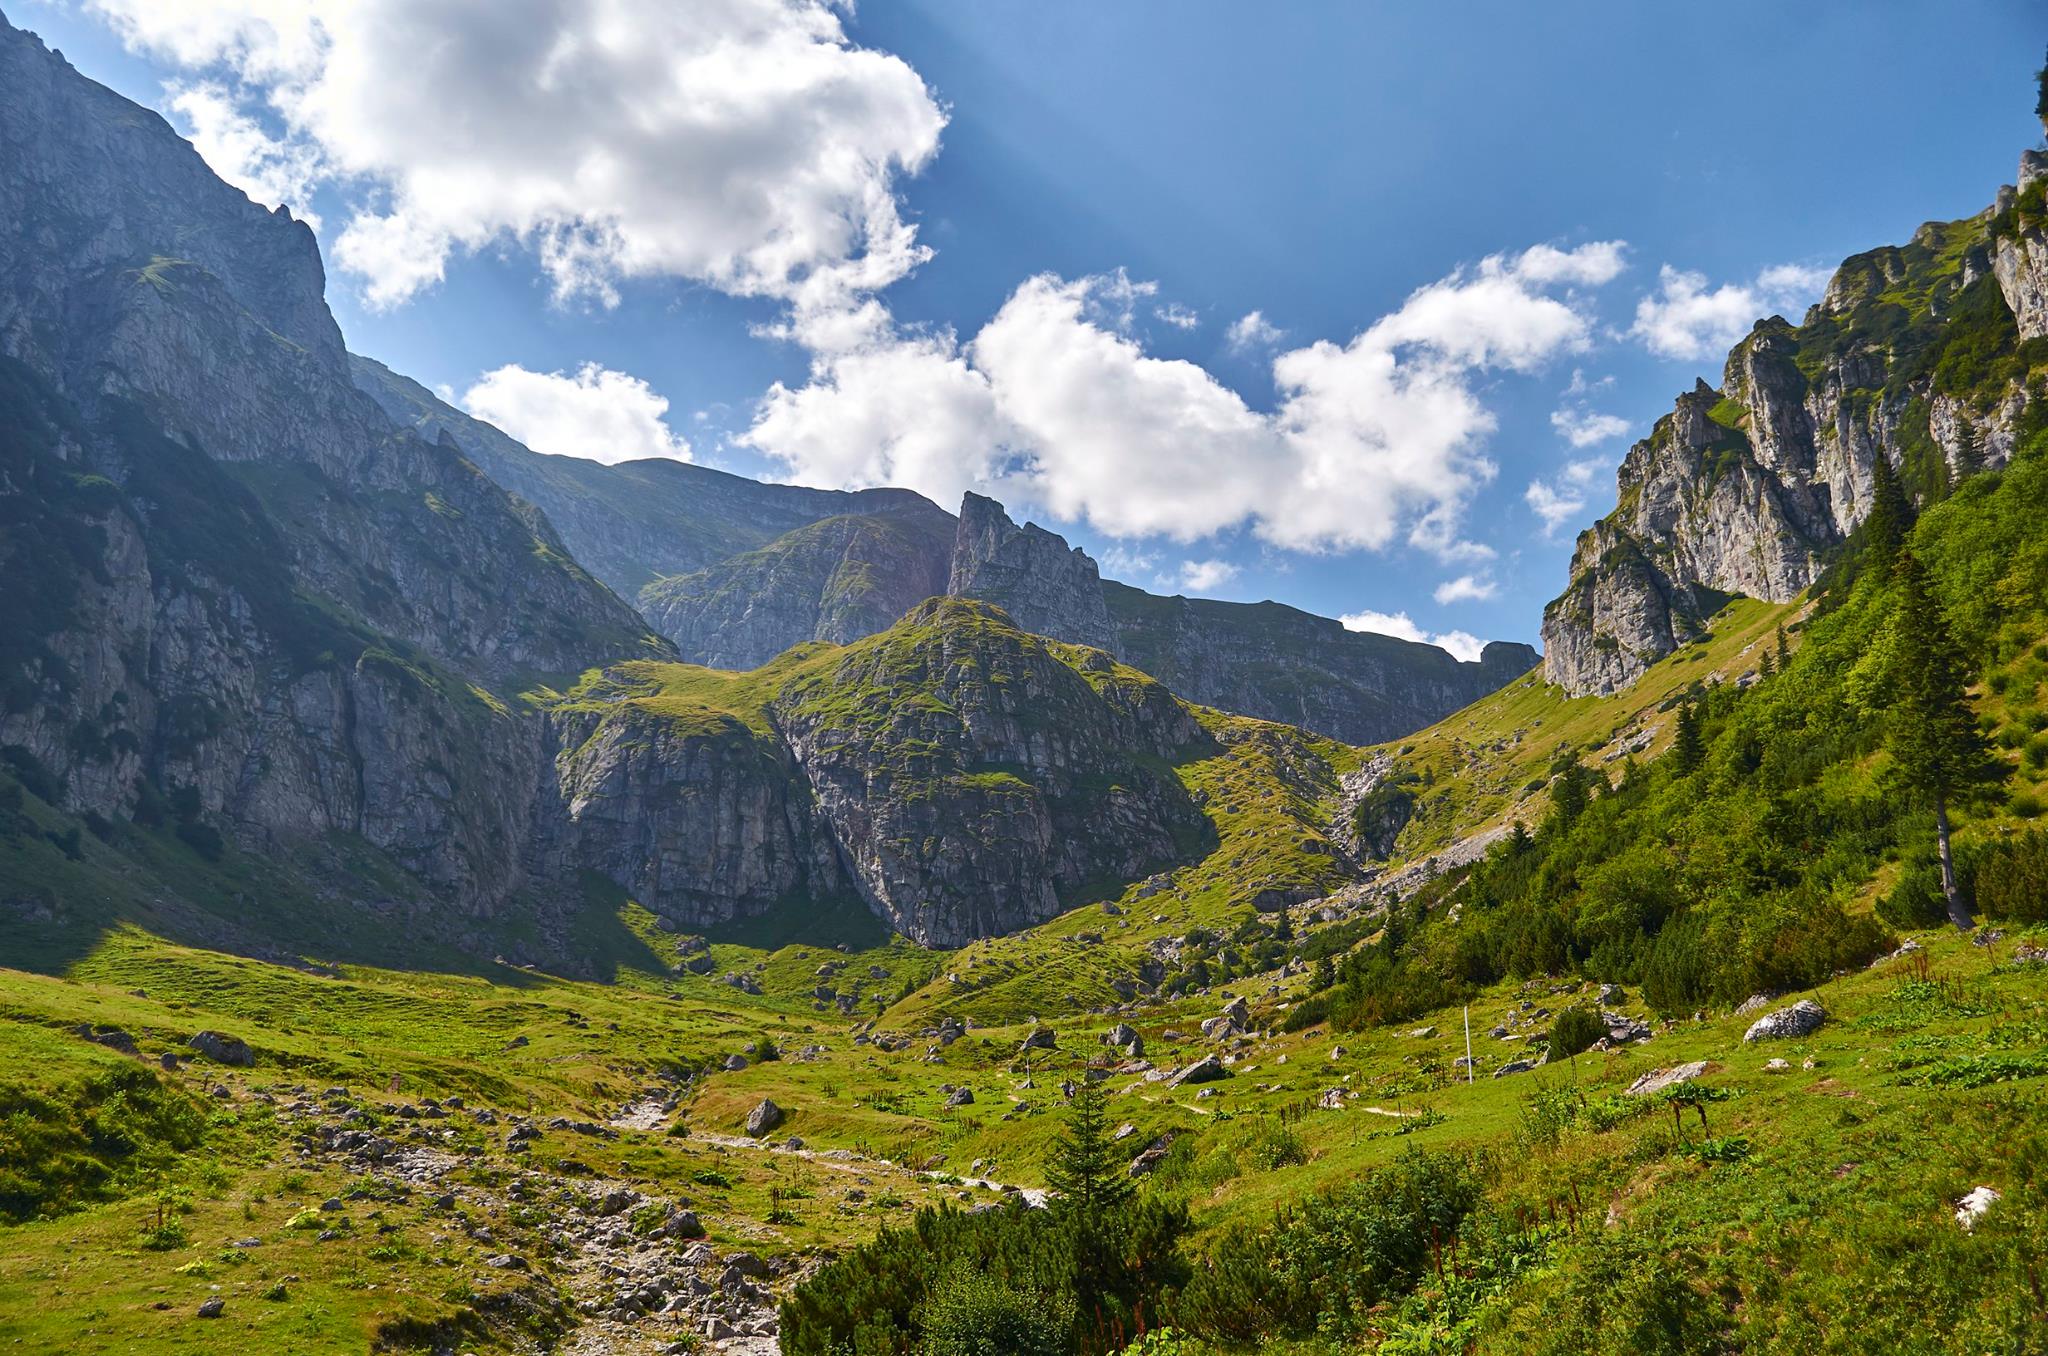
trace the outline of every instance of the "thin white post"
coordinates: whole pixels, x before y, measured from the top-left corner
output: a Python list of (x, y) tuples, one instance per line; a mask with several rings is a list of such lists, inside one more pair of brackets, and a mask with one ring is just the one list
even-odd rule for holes
[(1472, 1054), (1472, 1049), (1469, 1012), (1469, 1004), (1464, 1009), (1464, 1021), (1468, 1085), (1473, 1084), (1475, 1075)]

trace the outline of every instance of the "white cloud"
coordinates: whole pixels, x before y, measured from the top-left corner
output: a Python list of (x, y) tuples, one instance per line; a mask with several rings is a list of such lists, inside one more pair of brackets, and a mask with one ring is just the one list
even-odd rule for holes
[(1347, 630), (1385, 635), (1400, 639), (1440, 646), (1461, 661), (1476, 662), (1479, 658), (1485, 642), (1467, 632), (1457, 630), (1435, 634), (1425, 633), (1405, 611), (1390, 614), (1370, 611), (1342, 615), (1340, 622)]
[(1660, 268), (1658, 293), (1640, 298), (1630, 335), (1641, 340), (1652, 353), (1665, 358), (1692, 361), (1718, 356), (1747, 334), (1757, 320), (1773, 312), (1798, 311), (1817, 297), (1829, 278), (1828, 270), (1788, 264), (1765, 268), (1752, 283), (1726, 283), (1709, 291), (1706, 275), (1667, 266)]
[(1152, 357), (1129, 328), (1131, 308), (1152, 289), (1119, 273), (1072, 280), (1042, 274), (1023, 283), (973, 339), (897, 328), (877, 303), (799, 313), (789, 333), (813, 348), (813, 375), (804, 387), (774, 387), (742, 442), (784, 463), (795, 480), (822, 485), (906, 484), (944, 502), (975, 486), (1115, 536), (1193, 541), (1241, 525), (1276, 547), (1313, 550), (1384, 547), (1400, 538), (1449, 562), (1490, 560), (1492, 550), (1459, 535), (1465, 502), (1496, 470), (1482, 449), (1495, 424), (1475, 382), (1492, 369), (1526, 370), (1588, 344), (1591, 322), (1579, 305), (1538, 291), (1533, 279), (1605, 277), (1620, 248), (1603, 242), (1577, 252), (1495, 257), (1428, 286), (1344, 345), (1322, 342), (1280, 353), (1272, 361), (1280, 408), (1261, 413), (1196, 363)]
[(1586, 499), (1583, 494), (1571, 489), (1559, 487), (1541, 479), (1531, 480), (1525, 491), (1525, 501), (1543, 522), (1546, 535), (1553, 535), (1559, 527), (1581, 514), (1586, 508)]
[(309, 205), (315, 187), (326, 171), (317, 147), (275, 139), (259, 122), (239, 109), (230, 92), (216, 82), (167, 86), (168, 105), (180, 119), (196, 149), (221, 178), (242, 189), (254, 200), (267, 206), (289, 205), (297, 217), (318, 229), (322, 221)]
[(1590, 411), (1582, 407), (1567, 407), (1552, 412), (1549, 423), (1574, 447), (1586, 447), (1618, 437), (1628, 432), (1632, 426), (1627, 420), (1615, 415)]
[(1154, 315), (1163, 322), (1180, 330), (1192, 330), (1200, 326), (1200, 315), (1192, 309), (1177, 303), (1168, 303), (1155, 308)]
[[(536, 0), (87, 0), (135, 48), (208, 81), (208, 103), (184, 115), (214, 119), (202, 149), (222, 153), (221, 170), (245, 182), (255, 161), (315, 168), (349, 193), (351, 214), (333, 244), (337, 263), (361, 277), (373, 304), (397, 304), (440, 278), (450, 254), (511, 238), (535, 250), (560, 296), (611, 298), (618, 279), (652, 276), (692, 278), (733, 293), (809, 302), (874, 290), (906, 274), (925, 254), (898, 209), (893, 185), (932, 158), (946, 117), (916, 72), (897, 57), (852, 46), (827, 0), (616, 0), (578, 4)], [(252, 151), (230, 98), (246, 107), (266, 102), (287, 131), (282, 148)]]
[(1260, 310), (1253, 310), (1232, 323), (1226, 331), (1226, 342), (1231, 351), (1242, 352), (1270, 347), (1284, 338), (1285, 332), (1268, 322)]
[(1225, 560), (1213, 559), (1183, 561), (1179, 576), (1181, 587), (1196, 593), (1209, 593), (1234, 580), (1240, 572), (1238, 566)]
[(665, 424), (669, 401), (652, 390), (644, 380), (591, 363), (572, 374), (535, 372), (513, 364), (485, 373), (462, 395), (461, 404), (472, 415), (492, 424), (537, 452), (584, 457), (606, 463), (653, 457), (691, 459), (689, 444)]
[(1156, 553), (1119, 543), (1112, 545), (1102, 552), (1100, 563), (1101, 570), (1108, 577), (1126, 580), (1134, 576), (1148, 574), (1154, 570), (1158, 562)]
[(1463, 601), (1484, 601), (1493, 598), (1498, 593), (1498, 585), (1490, 576), (1465, 574), (1446, 581), (1438, 585), (1433, 594), (1434, 600), (1442, 606)]

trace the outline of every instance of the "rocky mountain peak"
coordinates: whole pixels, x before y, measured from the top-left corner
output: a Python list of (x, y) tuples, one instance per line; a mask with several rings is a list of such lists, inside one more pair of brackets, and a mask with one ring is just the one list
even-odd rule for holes
[(969, 491), (962, 500), (947, 589), (952, 595), (984, 599), (999, 604), (1024, 630), (1098, 648), (1114, 649), (1113, 632), (1096, 563), (1081, 548), (1070, 548), (1063, 538), (1030, 522), (1019, 528), (998, 501)]
[(2047, 153), (2029, 152), (2020, 165), (2023, 190), (2002, 190), (1995, 208), (1960, 221), (1927, 223), (1903, 246), (1884, 246), (1844, 260), (1820, 301), (1797, 326), (1776, 315), (1763, 320), (1729, 354), (1720, 391), (1700, 379), (1622, 460), (1616, 509), (1577, 539), (1568, 587), (1544, 612), (1545, 677), (1576, 694), (1610, 691), (1634, 681), (1651, 663), (1697, 636), (1728, 594), (1785, 602), (1812, 585), (1869, 512), (1874, 461), (1883, 456), (1918, 498), (1940, 495), (1961, 475), (2002, 464), (2011, 455), (2021, 414), (2032, 398), (2023, 363), (1990, 361), (2048, 333)]

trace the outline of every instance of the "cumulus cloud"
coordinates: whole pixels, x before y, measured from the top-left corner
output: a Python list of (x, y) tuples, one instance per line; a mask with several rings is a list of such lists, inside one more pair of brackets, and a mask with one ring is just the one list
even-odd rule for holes
[(1180, 586), (1195, 593), (1212, 592), (1235, 579), (1239, 573), (1239, 567), (1227, 560), (1213, 559), (1183, 561), (1179, 575)]
[(1569, 487), (1557, 485), (1542, 479), (1531, 480), (1525, 491), (1524, 499), (1543, 523), (1546, 535), (1553, 535), (1559, 527), (1580, 515), (1587, 508), (1585, 495)]
[(1461, 661), (1474, 662), (1480, 657), (1485, 642), (1470, 633), (1456, 630), (1433, 634), (1427, 633), (1404, 612), (1388, 613), (1363, 611), (1342, 616), (1339, 621), (1347, 630), (1385, 635), (1400, 639), (1440, 646)]
[(1498, 593), (1498, 585), (1489, 575), (1464, 574), (1439, 584), (1432, 595), (1441, 606), (1464, 601), (1484, 601), (1493, 598)]
[(244, 190), (254, 200), (266, 206), (290, 205), (297, 217), (318, 229), (322, 221), (309, 206), (315, 186), (327, 172), (318, 148), (304, 143), (290, 143), (274, 137), (255, 119), (241, 109), (227, 89), (217, 83), (203, 82), (167, 88), (169, 107), (184, 127), (195, 148), (222, 179)]
[(1169, 303), (1155, 308), (1154, 315), (1163, 322), (1175, 328), (1183, 330), (1192, 330), (1200, 326), (1200, 315), (1189, 307), (1176, 303)]
[(485, 373), (461, 396), (462, 407), (538, 452), (583, 457), (607, 463), (654, 457), (691, 460), (690, 446), (664, 421), (670, 402), (637, 377), (591, 363), (571, 374), (535, 372), (513, 364)]
[[(892, 283), (924, 257), (894, 195), (897, 177), (919, 171), (936, 152), (945, 116), (919, 75), (898, 57), (853, 46), (827, 0), (618, 0), (576, 5), (537, 0), (86, 0), (135, 48), (208, 82), (185, 115), (230, 176), (247, 182), (251, 164), (304, 166), (347, 192), (351, 211), (333, 244), (336, 262), (361, 278), (372, 304), (395, 305), (440, 279), (450, 255), (509, 238), (535, 250), (558, 295), (612, 299), (619, 279), (662, 275), (695, 279), (732, 293), (818, 304)], [(266, 103), (284, 135), (267, 148), (250, 144), (247, 108)]]
[(1605, 464), (1597, 457), (1568, 462), (1554, 479), (1534, 478), (1525, 489), (1524, 500), (1543, 523), (1545, 537), (1554, 537), (1559, 528), (1584, 513), (1588, 503), (1588, 490)]
[(1313, 550), (1382, 548), (1400, 538), (1447, 561), (1483, 561), (1493, 552), (1459, 533), (1464, 504), (1497, 470), (1482, 450), (1496, 423), (1477, 385), (1492, 370), (1526, 371), (1588, 344), (1592, 323), (1581, 304), (1542, 289), (1612, 276), (1621, 247), (1604, 241), (1569, 252), (1550, 247), (1487, 259), (1417, 291), (1403, 305), (1342, 344), (1324, 341), (1276, 354), (1272, 367), (1279, 407), (1259, 412), (1196, 363), (1152, 356), (1129, 324), (1132, 308), (1153, 289), (1120, 273), (1069, 280), (1045, 273), (1025, 281), (973, 338), (897, 328), (874, 301), (839, 313), (800, 314), (790, 333), (813, 350), (813, 371), (804, 386), (773, 388), (743, 442), (787, 465), (792, 478), (810, 484), (905, 484), (945, 501), (978, 486), (1118, 537), (1196, 540), (1241, 525), (1276, 547)]
[(1631, 426), (1627, 420), (1615, 415), (1596, 412), (1580, 407), (1565, 407), (1552, 412), (1549, 423), (1574, 447), (1583, 448), (1618, 437), (1628, 432)]
[(1659, 357), (1692, 361), (1718, 356), (1748, 333), (1757, 319), (1774, 312), (1797, 311), (1816, 299), (1828, 280), (1829, 270), (1790, 264), (1768, 267), (1749, 283), (1724, 283), (1712, 289), (1705, 274), (1677, 269), (1667, 264), (1660, 269), (1658, 292), (1640, 299), (1630, 333)]
[(1230, 349), (1237, 352), (1247, 352), (1272, 346), (1284, 338), (1285, 332), (1269, 322), (1259, 310), (1253, 310), (1232, 323), (1226, 331), (1226, 342)]

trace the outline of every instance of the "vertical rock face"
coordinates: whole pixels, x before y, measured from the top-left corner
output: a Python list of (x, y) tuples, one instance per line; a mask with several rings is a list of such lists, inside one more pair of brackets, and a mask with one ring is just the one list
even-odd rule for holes
[(535, 874), (560, 880), (581, 869), (602, 872), (654, 910), (695, 927), (846, 896), (861, 899), (893, 928), (923, 943), (949, 946), (1031, 925), (1085, 900), (1089, 889), (1116, 886), (1194, 858), (1214, 843), (1208, 822), (1166, 764), (1209, 750), (1208, 735), (1165, 688), (1091, 650), (1072, 653), (1015, 629), (997, 608), (966, 600), (930, 599), (884, 633), (737, 682), (750, 696), (726, 698), (738, 711), (697, 705), (696, 688), (668, 689), (665, 666), (631, 666), (582, 689), (549, 716), (561, 796), (541, 800)]
[(948, 592), (995, 602), (1029, 631), (1103, 649), (1201, 704), (1291, 724), (1359, 744), (1399, 737), (1476, 700), (1537, 665), (1538, 655), (1527, 645), (1498, 642), (1488, 645), (1477, 662), (1460, 662), (1437, 647), (1347, 630), (1339, 622), (1273, 603), (1245, 604), (1156, 595), (1099, 577), (1094, 561), (1057, 535), (1032, 525), (1018, 528), (996, 501), (969, 493), (963, 503)]
[(1114, 649), (1113, 634), (1096, 563), (1080, 548), (1069, 548), (1064, 539), (1031, 523), (1018, 528), (997, 501), (969, 492), (962, 502), (947, 592), (955, 596), (982, 599), (1003, 608), (1021, 629), (1102, 649)]
[(2022, 339), (2048, 338), (2048, 230), (2044, 230), (2043, 191), (2048, 188), (2048, 151), (2029, 151), (2023, 155), (2019, 168), (2017, 189), (2010, 204), (2001, 204), (2001, 214), (2010, 217), (2010, 229), (1994, 233), (1992, 265), (2000, 290), (2013, 314)]
[(2041, 196), (2048, 187), (2048, 156), (2031, 152), (2021, 165), (2022, 189), (2002, 192), (1999, 206), (1964, 221), (1923, 225), (1907, 246), (1876, 249), (1843, 262), (1819, 304), (1796, 326), (1776, 316), (1764, 320), (1730, 353), (1720, 390), (1700, 383), (1627, 454), (1619, 470), (1617, 508), (1578, 539), (1566, 591), (1546, 608), (1543, 629), (1545, 678), (1576, 694), (1608, 692), (1633, 682), (1649, 665), (1702, 633), (1708, 619), (1733, 593), (1782, 603), (1810, 586), (1870, 511), (1874, 459), (1884, 456), (1916, 499), (1938, 498), (1955, 480), (2009, 459), (2030, 400), (2019, 344), (2048, 335), (2048, 242)]
[(0, 551), (12, 598), (0, 620), (0, 741), (43, 766), (69, 808), (112, 816), (168, 800), (177, 814), (257, 845), (339, 830), (363, 835), (465, 907), (488, 910), (513, 887), (536, 761), (532, 732), (482, 689), (659, 646), (631, 611), (571, 562), (552, 532), (452, 450), (397, 429), (352, 383), (311, 231), (220, 182), (159, 117), (82, 78), (36, 39), (0, 23)]
[(674, 640), (685, 659), (719, 668), (752, 669), (804, 640), (845, 643), (886, 629), (924, 599), (945, 593), (954, 526), (952, 517), (921, 498), (896, 511), (830, 517), (786, 533), (766, 545), (691, 574), (659, 579), (642, 590), (639, 603), (650, 623)]

